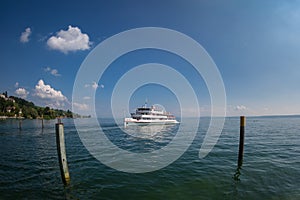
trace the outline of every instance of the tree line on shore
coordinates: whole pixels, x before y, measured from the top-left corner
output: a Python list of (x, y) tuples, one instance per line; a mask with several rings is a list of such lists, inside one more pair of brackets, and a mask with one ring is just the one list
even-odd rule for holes
[[(43, 107), (37, 106), (33, 103), (21, 98), (13, 96), (8, 97), (7, 92), (4, 92), (4, 93), (0, 95), (0, 116), (11, 117), (20, 117), (28, 119), (36, 119), (40, 118), (49, 119), (54, 119), (58, 117), (77, 118), (82, 117), (84, 117), (77, 114), (73, 113), (69, 110), (54, 109), (47, 106), (48, 107)], [(84, 116), (87, 117), (91, 117), (89, 116)]]

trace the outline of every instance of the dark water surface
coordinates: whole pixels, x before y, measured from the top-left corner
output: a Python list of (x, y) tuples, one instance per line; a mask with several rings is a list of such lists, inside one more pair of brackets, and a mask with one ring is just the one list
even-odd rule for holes
[[(194, 141), (187, 151), (176, 161), (170, 165), (160, 170), (148, 173), (136, 174), (124, 173), (107, 167), (90, 155), (81, 142), (76, 130), (72, 119), (64, 119), (67, 157), (71, 179), (70, 186), (64, 187), (61, 180), (57, 156), (55, 136), (55, 120), (45, 121), (45, 128), (41, 130), (41, 120), (23, 120), (22, 130), (18, 130), (18, 120), (0, 120), (0, 199), (300, 199), (300, 117), (248, 117), (245, 138), (244, 161), (239, 175), (234, 178), (237, 167), (237, 159), (239, 136), (239, 118), (226, 118), (225, 126), (216, 146), (204, 159), (199, 159), (198, 153), (209, 123), (209, 118), (201, 118), (198, 133)], [(178, 128), (168, 127), (163, 130), (164, 134), (156, 135), (160, 140), (152, 142), (142, 139), (137, 141), (118, 133), (120, 129), (110, 120), (104, 120), (106, 133), (111, 141), (122, 144), (125, 150), (146, 152), (160, 148), (171, 141)], [(75, 119), (82, 120), (82, 125), (88, 131), (93, 131), (94, 127), (90, 127), (88, 119)], [(186, 124), (182, 124), (184, 133), (192, 130), (187, 121)]]

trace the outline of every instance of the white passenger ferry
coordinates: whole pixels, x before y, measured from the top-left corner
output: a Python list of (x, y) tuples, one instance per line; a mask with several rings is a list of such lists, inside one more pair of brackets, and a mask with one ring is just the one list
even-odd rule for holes
[(175, 116), (170, 113), (167, 112), (157, 106), (155, 106), (147, 107), (147, 106), (146, 102), (145, 105), (136, 109), (135, 113), (131, 113), (131, 118), (125, 118), (124, 121), (124, 125), (126, 126), (130, 124), (171, 124), (180, 123), (176, 120)]

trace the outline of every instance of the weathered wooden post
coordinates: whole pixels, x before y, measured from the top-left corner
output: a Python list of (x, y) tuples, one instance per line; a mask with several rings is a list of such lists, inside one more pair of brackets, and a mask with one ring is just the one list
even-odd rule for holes
[(240, 119), (240, 138), (239, 145), (238, 162), (238, 166), (235, 173), (233, 179), (234, 177), (234, 180), (238, 181), (241, 179), (239, 178), (241, 174), (240, 170), (243, 162), (243, 158), (244, 144), (244, 139), (245, 129), (246, 121), (245, 116), (241, 116)]
[(64, 133), (64, 126), (60, 119), (58, 117), (58, 123), (56, 123), (56, 140), (58, 156), (60, 168), (62, 180), (65, 185), (69, 185), (70, 181), (70, 177), (68, 169), (66, 154), (65, 146)]
[(19, 113), (18, 117), (19, 121), (19, 130), (23, 129), (22, 128), (22, 110), (20, 110)]
[(238, 167), (241, 167), (243, 162), (243, 158), (244, 146), (244, 139), (245, 129), (246, 121), (245, 116), (241, 116), (240, 119), (240, 136), (239, 147), (238, 162)]
[(44, 118), (42, 114), (42, 129), (44, 129)]
[(22, 130), (22, 120), (23, 119), (19, 118), (19, 130)]

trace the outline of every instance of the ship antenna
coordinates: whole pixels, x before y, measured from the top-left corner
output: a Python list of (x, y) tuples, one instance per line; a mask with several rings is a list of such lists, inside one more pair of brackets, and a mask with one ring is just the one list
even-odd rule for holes
[(147, 106), (148, 99), (146, 97), (145, 104), (145, 109)]

